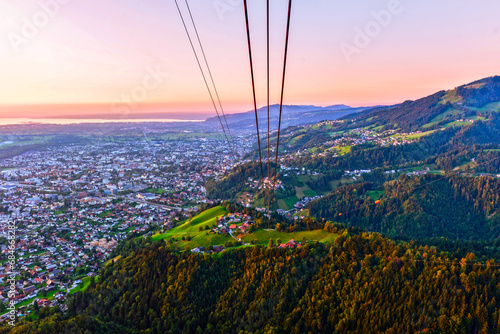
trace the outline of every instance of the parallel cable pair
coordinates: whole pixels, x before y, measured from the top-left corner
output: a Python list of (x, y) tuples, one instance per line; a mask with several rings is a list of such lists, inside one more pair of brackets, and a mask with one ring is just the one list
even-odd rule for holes
[[(287, 60), (289, 36), (292, 4), (292, 0), (289, 0), (288, 11), (286, 34), (285, 49), (282, 80), (279, 117), (277, 141), (276, 146), (275, 168), (274, 169), (272, 198), (268, 198), (267, 207), (269, 212), (274, 201), (276, 186), (277, 168), (279, 148), (282, 116)], [(256, 97), (255, 83), (253, 62), (250, 32), (248, 12), (247, 0), (244, 0), (245, 17), (246, 25), (248, 48), (252, 85), (254, 109), (255, 113), (257, 137), (258, 141), (259, 158), (261, 173), (261, 179), (264, 196), (264, 207), (266, 204), (266, 193), (264, 183), (264, 174), (262, 160), (262, 155), (258, 117)], [(267, 0), (267, 123), (268, 163), (268, 181), (271, 175), (270, 169), (270, 1)]]
[[(230, 130), (222, 104), (213, 77), (198, 31), (196, 24), (189, 6), (188, 0), (185, 1), (194, 30), (206, 65), (211, 82), (213, 86), (215, 95), (218, 101), (218, 108), (215, 101), (214, 96), (208, 82), (197, 52), (195, 48), (190, 34), (177, 0), (174, 0), (180, 17), (194, 54), (203, 78), (204, 82), (209, 94), (225, 137), (230, 151), (234, 154), (235, 158), (238, 159), (235, 142)], [(226, 126), (225, 127), (221, 119), (223, 118)], [(219, 107), (221, 112), (219, 114), (219, 109)], [(223, 117), (221, 118), (221, 113)]]

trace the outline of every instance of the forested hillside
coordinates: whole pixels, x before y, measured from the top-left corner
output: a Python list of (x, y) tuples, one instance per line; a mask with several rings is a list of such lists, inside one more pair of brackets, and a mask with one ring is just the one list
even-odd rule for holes
[[(321, 156), (313, 157), (307, 156), (291, 159), (286, 162), (294, 166), (302, 166), (306, 168), (323, 171), (385, 167), (402, 167), (406, 165), (419, 164), (426, 162), (433, 162), (441, 158), (442, 161), (449, 159), (463, 151), (473, 152), (471, 158), (484, 153), (480, 145), (492, 145), (496, 148), (500, 142), (500, 118), (496, 117), (487, 122), (478, 122), (470, 126), (461, 128), (456, 127), (436, 132), (406, 145), (386, 146), (361, 145), (352, 147), (350, 152), (342, 156)], [(456, 162), (462, 164), (465, 160)], [(489, 164), (486, 160), (483, 164)]]
[(398, 245), (376, 234), (363, 233), (351, 236), (347, 230), (339, 230), (326, 224), (325, 229), (333, 229), (341, 234), (333, 244), (309, 244), (297, 250), (256, 247), (235, 250), (215, 256), (171, 252), (162, 241), (139, 247), (134, 254), (104, 268), (99, 279), (85, 292), (76, 294), (66, 315), (40, 312), (39, 319), (31, 323), (1, 329), (0, 333), (257, 333), (343, 333), (348, 331), (362, 333), (483, 333), (496, 332), (499, 328), (500, 269), (492, 261), (478, 266), (474, 254), (468, 254), (464, 259), (456, 259), (429, 247)]
[(489, 112), (498, 112), (498, 102), (500, 102), (500, 76), (485, 78), (456, 88), (448, 91), (441, 91), (430, 96), (413, 101), (407, 101), (401, 104), (394, 106), (373, 109), (364, 111), (358, 114), (353, 114), (345, 116), (341, 119), (348, 120), (355, 120), (358, 126), (366, 126), (370, 125), (381, 126), (387, 129), (398, 128), (404, 131), (414, 131), (424, 126), (431, 128), (439, 125), (437, 121), (446, 121), (446, 117), (455, 116), (457, 119), (466, 117), (483, 115)]
[(404, 236), (417, 239), (437, 237), (470, 240), (499, 238), (500, 234), (500, 203), (499, 199), (500, 189), (500, 179), (491, 177), (478, 177), (474, 178), (453, 176), (448, 177), (436, 176), (412, 177), (402, 176), (397, 180), (388, 182), (383, 185), (382, 195), (377, 199), (370, 197), (369, 193), (380, 188), (372, 184), (366, 183), (342, 187), (324, 198), (310, 203), (309, 208), (312, 215), (341, 222), (371, 231), (381, 232), (390, 236)]

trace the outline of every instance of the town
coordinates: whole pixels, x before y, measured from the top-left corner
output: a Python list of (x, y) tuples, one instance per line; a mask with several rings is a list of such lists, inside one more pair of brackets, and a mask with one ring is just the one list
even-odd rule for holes
[[(52, 147), (46, 150), (29, 152), (0, 161), (0, 188), (0, 314), (6, 315), (6, 304), (13, 298), (19, 311), (36, 302), (38, 306), (58, 306), (65, 310), (65, 300), (74, 292), (84, 288), (97, 273), (100, 264), (108, 260), (111, 253), (118, 243), (128, 237), (149, 235), (154, 228), (170, 228), (180, 221), (188, 219), (199, 204), (212, 202), (207, 200), (204, 185), (209, 178), (219, 179), (234, 167), (235, 159), (219, 140), (206, 138), (166, 141), (127, 141), (118, 143), (99, 141), (92, 145)], [(15, 222), (15, 251), (11, 252), (8, 246), (10, 222)], [(14, 292), (8, 281), (8, 277), (16, 277)], [(15, 253), (15, 265), (11, 264), (8, 256)], [(251, 145), (243, 141), (242, 146)], [(14, 298), (7, 297), (12, 293)]]

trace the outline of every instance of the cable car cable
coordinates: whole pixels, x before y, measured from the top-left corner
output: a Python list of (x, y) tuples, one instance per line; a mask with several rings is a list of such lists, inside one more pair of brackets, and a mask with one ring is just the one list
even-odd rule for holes
[[(267, 163), (268, 175), (267, 179), (269, 184), (271, 178), (270, 161), (270, 0), (267, 0)], [(270, 200), (270, 196), (268, 196), (268, 201), (267, 206), (269, 212)], [(269, 228), (271, 217), (269, 213), (268, 229)], [(263, 204), (266, 205), (266, 203)]]
[[(264, 175), (262, 159), (261, 145), (259, 127), (257, 106), (255, 84), (254, 71), (251, 44), (251, 40), (249, 22), (248, 8), (247, 4), (247, 0), (244, 0), (244, 8), (245, 16), (246, 28), (248, 47), (250, 67), (252, 84), (254, 109), (256, 122), (256, 128), (258, 144), (259, 154), (259, 158), (261, 173), (261, 180), (263, 191), (264, 189)], [(265, 190), (264, 192), (264, 198), (265, 196)], [(265, 204), (265, 198), (264, 201)]]
[(233, 145), (234, 151), (236, 146), (236, 145), (228, 124), (226, 116), (219, 95), (209, 64), (205, 53), (204, 48), (199, 35), (198, 30), (189, 5), (188, 0), (185, 1), (191, 21), (193, 25), (196, 36), (205, 62), (211, 82), (213, 86), (216, 97), (218, 101), (219, 107), (223, 117), (228, 133)]
[(286, 70), (288, 50), (289, 38), (290, 27), (292, 4), (292, 0), (289, 0), (286, 35), (284, 59), (282, 81), (281, 94), (279, 115), (278, 130), (276, 148), (275, 167), (274, 172), (273, 183), (273, 187), (272, 198), (270, 204), (272, 207), (274, 199), (276, 188), (277, 166), (278, 162), (278, 158), (280, 138), (281, 126), (283, 105), (285, 84), (286, 76)]
[(204, 72), (202, 67), (197, 53), (191, 38), (189, 31), (187, 27), (182, 13), (178, 4), (178, 0), (174, 0), (179, 14), (189, 41), (197, 62), (207, 89), (209, 93), (213, 106), (215, 110), (221, 126), (225, 137), (228, 143), (229, 149), (234, 152), (230, 142), (221, 118), (212, 93), (209, 86)]

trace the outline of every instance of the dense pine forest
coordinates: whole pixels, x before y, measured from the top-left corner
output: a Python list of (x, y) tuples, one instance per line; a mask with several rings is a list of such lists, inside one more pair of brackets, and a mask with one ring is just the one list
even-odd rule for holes
[(481, 239), (494, 239), (500, 237), (500, 218), (499, 214), (500, 206), (499, 198), (500, 190), (500, 181), (493, 177), (481, 177), (435, 176), (413, 177), (403, 175), (397, 180), (385, 183), (381, 191), (383, 195), (377, 200), (368, 195), (372, 190), (379, 189), (374, 183), (365, 183), (341, 187), (331, 194), (319, 200), (310, 203), (309, 208), (314, 216), (325, 218), (359, 227), (371, 231), (381, 232), (392, 237), (403, 236), (419, 239), (437, 237), (444, 237), (452, 239), (474, 240)]
[(237, 249), (214, 256), (172, 252), (165, 243), (144, 240), (133, 254), (105, 267), (98, 278), (86, 292), (76, 294), (66, 314), (45, 309), (37, 312), (38, 320), (12, 328), (3, 327), (0, 333), (340, 333), (348, 332), (367, 333), (484, 333), (498, 332), (499, 327), (500, 269), (493, 260), (479, 265), (474, 254), (469, 252), (464, 258), (457, 258), (427, 246), (397, 244), (377, 234), (363, 232), (357, 234), (334, 227), (339, 236), (333, 244), (310, 243), (298, 249), (283, 249), (256, 247)]

